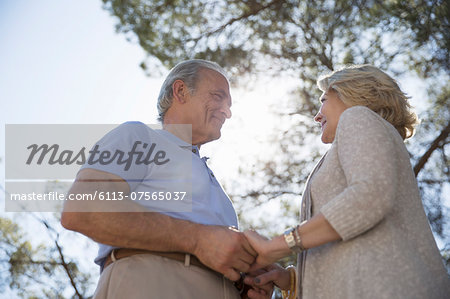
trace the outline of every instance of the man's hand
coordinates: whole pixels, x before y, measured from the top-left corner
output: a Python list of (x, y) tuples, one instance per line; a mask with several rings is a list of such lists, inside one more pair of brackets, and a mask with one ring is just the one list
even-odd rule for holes
[(240, 276), (240, 272), (248, 272), (251, 264), (255, 262), (256, 253), (250, 245), (245, 236), (244, 233), (240, 232), (235, 229), (221, 226), (215, 226), (203, 225), (196, 233), (197, 242), (192, 254), (198, 257), (201, 262), (212, 269), (222, 274), (227, 278), (233, 281), (239, 280)]

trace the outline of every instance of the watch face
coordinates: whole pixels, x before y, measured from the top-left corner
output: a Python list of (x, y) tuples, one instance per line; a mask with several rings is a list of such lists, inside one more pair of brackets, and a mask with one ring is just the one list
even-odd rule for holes
[(285, 240), (287, 243), (289, 248), (291, 248), (296, 245), (294, 236), (293, 235), (292, 230), (288, 230), (290, 231), (286, 231), (284, 235)]

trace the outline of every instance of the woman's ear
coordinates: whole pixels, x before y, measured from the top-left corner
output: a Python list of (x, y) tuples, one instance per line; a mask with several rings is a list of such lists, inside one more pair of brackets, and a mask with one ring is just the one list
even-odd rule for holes
[(177, 80), (173, 83), (172, 87), (173, 95), (174, 100), (182, 104), (184, 104), (187, 100), (188, 89), (185, 83), (181, 80)]

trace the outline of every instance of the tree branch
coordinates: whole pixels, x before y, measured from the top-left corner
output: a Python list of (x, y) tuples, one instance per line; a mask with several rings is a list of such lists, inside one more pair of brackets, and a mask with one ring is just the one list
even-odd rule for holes
[(439, 147), (441, 142), (445, 141), (448, 136), (449, 136), (450, 130), (450, 120), (446, 127), (442, 130), (440, 135), (433, 141), (428, 149), (425, 153), (419, 160), (414, 167), (414, 171), (416, 178), (418, 174), (423, 168), (434, 151)]
[(230, 19), (229, 21), (217, 28), (211, 31), (205, 33), (201, 35), (196, 38), (191, 38), (186, 41), (192, 41), (196, 42), (200, 40), (200, 39), (204, 37), (208, 37), (214, 34), (223, 30), (234, 23), (240, 21), (249, 17), (255, 15), (264, 10), (271, 7), (276, 4), (280, 4), (286, 1), (284, 0), (274, 0), (265, 5), (260, 6), (255, 9), (249, 11), (249, 12), (245, 13), (238, 17)]
[(79, 291), (76, 283), (67, 262), (65, 260), (64, 255), (62, 251), (62, 249), (58, 242), (59, 237), (59, 233), (52, 227), (43, 219), (38, 218), (43, 225), (50, 231), (56, 232), (56, 236), (54, 242), (59, 254), (61, 261), (60, 265), (63, 267), (68, 277), (77, 297), (81, 299), (83, 299), (84, 298)]
[(265, 195), (269, 195), (270, 196), (269, 199), (272, 199), (280, 196), (285, 194), (289, 194), (298, 195), (298, 192), (296, 192), (288, 190), (276, 190), (274, 191), (251, 191), (246, 194), (239, 195), (235, 194), (234, 195), (230, 195), (230, 197), (235, 198), (235, 197), (242, 198), (253, 197), (257, 197)]
[(65, 261), (64, 256), (62, 252), (62, 250), (57, 240), (55, 240), (55, 246), (57, 247), (61, 260), (61, 264), (65, 270), (70, 280), (71, 284), (74, 289), (75, 292), (78, 297), (78, 298), (83, 299), (83, 297), (80, 293), (78, 289), (68, 265)]

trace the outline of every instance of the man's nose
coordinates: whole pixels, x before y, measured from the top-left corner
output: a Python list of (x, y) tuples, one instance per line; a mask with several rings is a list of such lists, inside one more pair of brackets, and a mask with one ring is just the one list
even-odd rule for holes
[(232, 114), (231, 109), (228, 105), (226, 105), (221, 109), (222, 111), (222, 113), (224, 113), (226, 118), (228, 119), (231, 118)]

